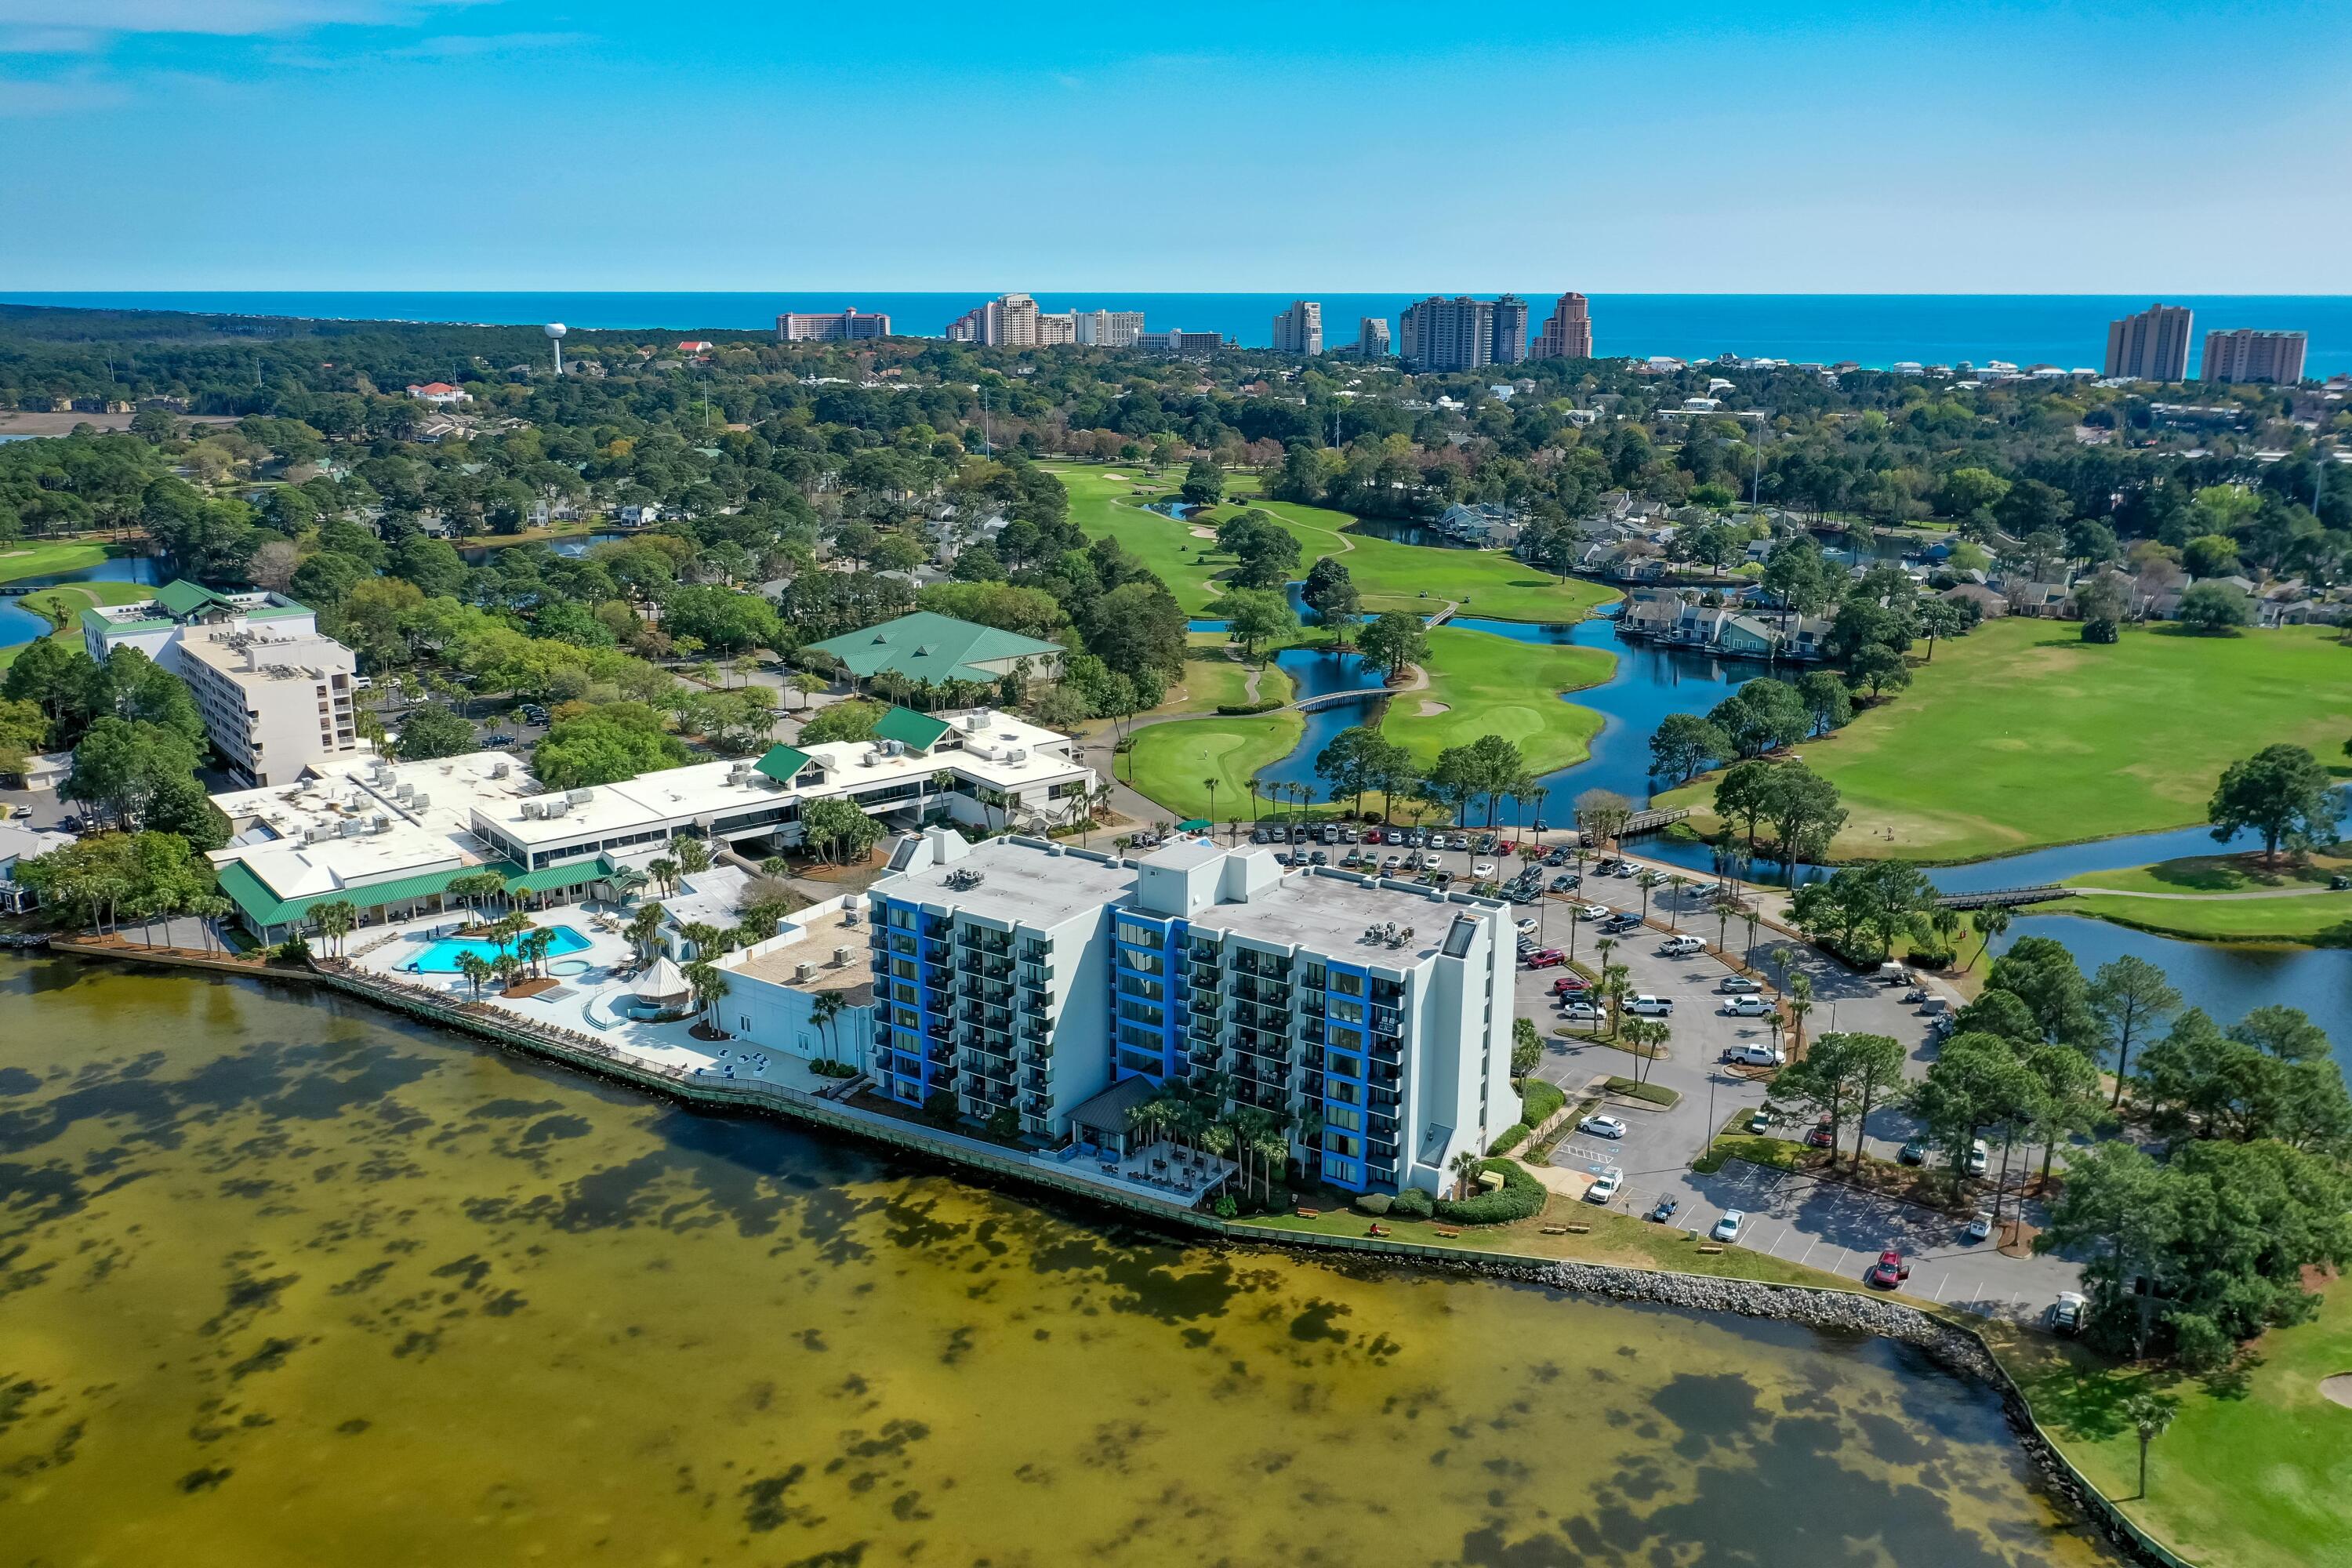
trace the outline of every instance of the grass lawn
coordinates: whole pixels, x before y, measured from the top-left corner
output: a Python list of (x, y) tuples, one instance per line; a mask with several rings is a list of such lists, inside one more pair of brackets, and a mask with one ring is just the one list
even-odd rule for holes
[[(1189, 636), (1181, 698), (1154, 711), (1164, 713), (1212, 713), (1220, 705), (1241, 705), (1250, 700), (1246, 683), (1252, 667), (1228, 655), (1231, 645), (1223, 634), (1199, 633)], [(1269, 663), (1262, 673), (1258, 689), (1261, 700), (1289, 700), (1293, 693), (1291, 679), (1278, 666)]]
[[(0, 674), (5, 674), (30, 642), (0, 648)], [(77, 627), (70, 628), (52, 635), (48, 639), (71, 647), (79, 647), (82, 643), (81, 632)]]
[(0, 582), (13, 581), (30, 576), (47, 575), (85, 570), (108, 559), (112, 552), (105, 545), (75, 542), (47, 542), (28, 543), (0, 549)]
[(2069, 886), (2161, 893), (2221, 893), (2304, 886), (2325, 890), (2332, 876), (2352, 869), (2352, 844), (2307, 857), (2302, 864), (2283, 864), (2273, 869), (2257, 855), (2222, 855), (2190, 857), (2138, 867), (2087, 873), (2070, 879)]
[(2273, 899), (2156, 900), (2116, 895), (2078, 897), (2047, 907), (2053, 911), (2096, 918), (2154, 932), (2219, 942), (2280, 943), (2352, 948), (2352, 892), (2315, 892)]
[(1044, 464), (1061, 479), (1071, 498), (1070, 520), (1090, 537), (1113, 536), (1165, 581), (1188, 613), (1202, 613), (1223, 591), (1216, 581), (1234, 563), (1190, 530), (1213, 527), (1247, 507), (1259, 507), (1277, 518), (1301, 542), (1300, 574), (1323, 555), (1338, 555), (1345, 561), (1370, 614), (1392, 608), (1433, 612), (1449, 599), (1464, 603), (1469, 613), (1532, 621), (1574, 621), (1617, 595), (1610, 588), (1572, 579), (1565, 584), (1501, 552), (1412, 546), (1345, 531), (1356, 520), (1339, 510), (1264, 500), (1256, 475), (1227, 475), (1226, 502), (1186, 523), (1142, 509), (1146, 501), (1173, 498), (1181, 476), (1172, 470), (1162, 481), (1146, 481), (1139, 464)]
[[(2352, 1370), (2352, 1289), (2338, 1282), (2313, 1322), (2268, 1333), (2256, 1342), (2243, 1373), (2210, 1382), (2108, 1365), (2079, 1346), (2028, 1333), (1995, 1342), (2042, 1422), (2075, 1465), (2136, 1521), (2189, 1561), (2237, 1568), (2342, 1568), (2352, 1563), (2352, 1409), (2328, 1401), (2318, 1390), (2321, 1378)], [(2137, 1443), (2118, 1412), (2125, 1398), (2143, 1390), (2177, 1401), (2177, 1419), (2150, 1447), (2148, 1498), (2137, 1500)]]
[[(1305, 729), (1305, 719), (1293, 710), (1243, 717), (1213, 717), (1146, 726), (1134, 732), (1133, 747), (1120, 773), (1137, 789), (1180, 820), (1213, 816), (1220, 822), (1248, 815), (1250, 780), (1265, 767), (1295, 750)], [(1213, 814), (1211, 794), (1201, 782), (1212, 776), (1218, 780)]]
[[(1400, 693), (1390, 700), (1381, 731), (1428, 764), (1446, 747), (1467, 744), (1486, 734), (1498, 734), (1518, 745), (1531, 772), (1539, 774), (1582, 760), (1603, 722), (1601, 714), (1561, 700), (1560, 693), (1596, 685), (1611, 675), (1614, 658), (1605, 650), (1525, 644), (1489, 634), (1440, 627), (1429, 632), (1431, 687), (1425, 691)], [(1444, 703), (1449, 710), (1422, 718), (1419, 710), (1424, 702)], [(1564, 801), (1555, 818), (1567, 815)]]
[[(1772, 1282), (1853, 1289), (1854, 1281), (1733, 1246), (1707, 1254), (1685, 1232), (1553, 1194), (1544, 1212), (1531, 1219), (1496, 1226), (1443, 1226), (1460, 1234), (1451, 1239), (1434, 1234), (1443, 1222), (1412, 1220), (1391, 1215), (1378, 1220), (1394, 1240), (1433, 1247), (1504, 1254), (1541, 1261), (1570, 1259)], [(1363, 1237), (1371, 1219), (1352, 1210), (1326, 1210), (1311, 1219), (1290, 1215), (1259, 1216), (1241, 1223), (1244, 1228)], [(1589, 1225), (1588, 1234), (1544, 1235), (1543, 1226)]]
[[(1802, 746), (1804, 761), (1840, 787), (1851, 819), (1832, 851), (1841, 858), (1898, 855), (1937, 862), (1971, 859), (2058, 844), (2200, 823), (2215, 783), (2229, 763), (2274, 742), (2299, 742), (2333, 763), (2352, 726), (2352, 652), (2325, 628), (2285, 628), (2217, 639), (2135, 628), (2111, 647), (2083, 644), (2074, 626), (2012, 618), (1937, 645), (1932, 663), (1915, 667), (1913, 687), (1860, 715), (1844, 731)], [(1661, 797), (1658, 805), (1706, 805), (1713, 785), (1705, 781)]]

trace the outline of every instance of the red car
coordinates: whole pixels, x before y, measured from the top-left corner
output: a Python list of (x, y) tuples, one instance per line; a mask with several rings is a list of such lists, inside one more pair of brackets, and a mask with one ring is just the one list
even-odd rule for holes
[(1827, 1126), (1816, 1126), (1808, 1136), (1808, 1142), (1811, 1147), (1819, 1149), (1831, 1149), (1834, 1147), (1833, 1139), (1833, 1130)]
[(1498, 842), (1494, 852), (1499, 856), (1509, 856), (1515, 852), (1515, 845), (1513, 841), (1506, 839)]
[(1580, 974), (1570, 973), (1557, 977), (1551, 984), (1551, 994), (1562, 995), (1576, 994), (1590, 990), (1591, 983)]
[(1525, 959), (1526, 967), (1532, 970), (1560, 966), (1565, 961), (1565, 952), (1558, 948), (1544, 948), (1529, 952)]
[(1367, 845), (1378, 845), (1383, 842), (1381, 830), (1376, 827), (1366, 827), (1361, 833), (1361, 842)]
[(1898, 1250), (1890, 1248), (1881, 1252), (1876, 1263), (1864, 1273), (1865, 1283), (1874, 1288), (1893, 1289), (1907, 1279), (1912, 1269)]

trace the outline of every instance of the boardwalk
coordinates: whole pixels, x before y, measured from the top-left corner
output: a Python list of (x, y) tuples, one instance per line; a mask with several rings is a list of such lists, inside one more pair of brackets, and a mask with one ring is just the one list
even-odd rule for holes
[(2077, 889), (2055, 885), (2040, 885), (1943, 895), (1935, 901), (1939, 907), (1958, 910), (2015, 906), (2074, 897)]

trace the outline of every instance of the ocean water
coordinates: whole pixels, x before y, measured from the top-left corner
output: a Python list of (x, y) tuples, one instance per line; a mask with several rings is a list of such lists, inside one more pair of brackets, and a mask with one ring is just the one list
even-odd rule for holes
[[(1884, 366), (1901, 360), (2100, 366), (2108, 321), (2149, 305), (2146, 296), (1974, 295), (1730, 295), (1601, 294), (1590, 296), (1597, 353), (1603, 356), (1667, 354), (1692, 360), (1721, 354)], [(795, 291), (770, 293), (677, 292), (179, 291), (0, 293), (0, 303), (518, 325), (559, 321), (582, 329), (770, 330), (784, 310), (887, 311), (899, 332), (932, 336), (995, 289), (951, 292)], [(1298, 294), (1037, 291), (1043, 308), (1142, 310), (1149, 328), (1216, 331), (1245, 347), (1269, 343), (1272, 316), (1299, 296), (1321, 301), (1327, 344), (1352, 342), (1361, 317), (1396, 318), (1420, 293)], [(2352, 371), (2352, 295), (2334, 296), (2167, 296), (2194, 311), (2193, 332), (2240, 326), (2308, 333), (2307, 374)], [(1517, 289), (1528, 300), (1531, 333), (1549, 312), (1559, 289)], [(2191, 373), (2196, 370), (2202, 335), (2192, 335)], [(1444, 289), (1490, 296), (1500, 289)]]

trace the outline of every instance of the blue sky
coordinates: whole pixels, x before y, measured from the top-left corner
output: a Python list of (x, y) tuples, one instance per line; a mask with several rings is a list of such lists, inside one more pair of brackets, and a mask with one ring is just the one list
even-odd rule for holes
[(2352, 5), (2325, 3), (1675, 6), (1651, 5), (1051, 5), (561, 4), (541, 0), (0, 0), (0, 289), (1424, 289), (1538, 279), (1588, 290), (2336, 293), (2352, 291)]

